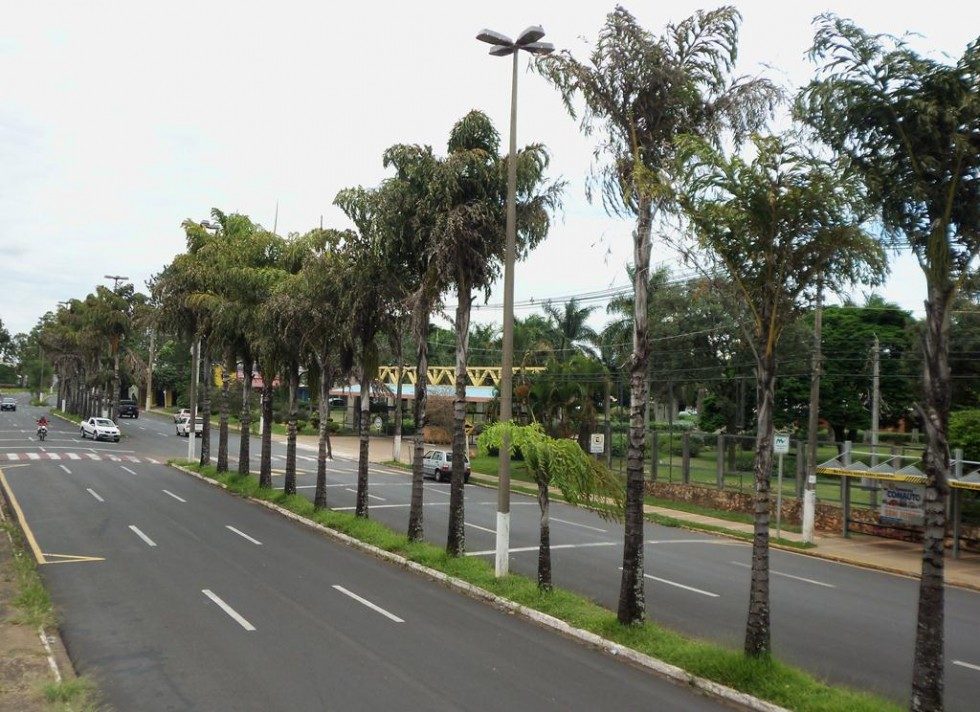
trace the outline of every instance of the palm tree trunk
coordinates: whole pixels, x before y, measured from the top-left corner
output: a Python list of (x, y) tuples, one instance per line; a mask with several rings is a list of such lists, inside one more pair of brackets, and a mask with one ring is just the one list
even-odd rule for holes
[(540, 534), (538, 558), (538, 570), (537, 579), (539, 590), (550, 591), (552, 587), (549, 511), (549, 499), (548, 484), (538, 481), (538, 502), (540, 510)]
[(462, 556), (465, 550), (464, 505), (464, 483), (465, 461), (467, 452), (465, 426), (466, 407), (467, 357), (472, 297), (468, 283), (461, 279), (458, 284), (458, 303), (456, 311), (456, 382), (455, 386), (452, 461), (447, 549), (450, 556)]
[(360, 417), (359, 450), (357, 488), (355, 508), (355, 515), (359, 517), (368, 517), (368, 469), (370, 422), (370, 379), (364, 353), (365, 348), (362, 352), (362, 362), (360, 388)]
[(926, 478), (922, 567), (920, 580), (910, 709), (916, 712), (943, 709), (944, 666), (944, 541), (946, 530), (946, 507), (949, 491), (949, 450), (947, 437), (950, 402), (950, 374), (948, 358), (949, 330), (949, 306), (953, 293), (953, 288), (927, 272), (929, 300), (926, 305), (926, 325), (924, 337), (924, 407), (919, 407), (927, 438), (923, 461)]
[(325, 354), (317, 358), (320, 369), (318, 410), (319, 416), (319, 430), (317, 464), (317, 476), (314, 497), (314, 509), (319, 510), (327, 508), (326, 479), (327, 444), (329, 440), (329, 392), (332, 375), (328, 371), (328, 358)]
[(211, 401), (210, 397), (213, 378), (212, 362), (206, 339), (202, 340), (203, 364), (202, 362), (203, 371), (201, 379), (201, 399), (202, 439), (200, 457), (200, 465), (205, 466), (211, 464), (210, 446), (211, 418)]
[(275, 377), (274, 373), (262, 370), (263, 385), (261, 399), (262, 421), (260, 465), (260, 488), (272, 489), (271, 456), (273, 407), (273, 388), (272, 383)]
[(115, 421), (119, 421), (119, 407), (120, 375), (120, 354), (118, 344), (114, 351), (113, 362), (112, 392), (109, 405), (110, 407), (110, 418)]
[(647, 380), (649, 358), (647, 301), (649, 285), (649, 267), (651, 247), (652, 209), (648, 198), (641, 197), (639, 201), (637, 223), (634, 233), (634, 312), (633, 351), (631, 367), (630, 418), (627, 459), (623, 564), (617, 616), (620, 623), (626, 625), (641, 622), (645, 616), (643, 512), (646, 435), (644, 425), (644, 412), (648, 401)]
[(226, 472), (228, 468), (228, 436), (230, 371), (234, 366), (234, 359), (229, 356), (225, 359), (225, 363), (222, 368), (221, 389), (219, 393), (219, 429), (218, 450), (216, 467), (218, 472)]
[(414, 334), (417, 346), (416, 357), (416, 375), (414, 409), (415, 432), (413, 440), (412, 481), (408, 530), (407, 534), (410, 541), (421, 541), (423, 537), (423, 476), (422, 463), (424, 451), (424, 430), (426, 415), (427, 381), (427, 343), (429, 323), (429, 305), (420, 303), (413, 318)]
[(243, 362), (242, 406), (240, 416), (240, 434), (239, 453), (238, 474), (247, 475), (250, 471), (250, 439), (251, 417), (251, 403), (253, 384), (253, 362), (251, 358), (246, 357)]
[(298, 363), (294, 362), (289, 365), (288, 388), (288, 406), (287, 439), (284, 485), (284, 494), (289, 495), (296, 494), (296, 475), (297, 395), (299, 377), (298, 370)]
[[(775, 376), (775, 345), (762, 344), (758, 347), (760, 355), (756, 367), (757, 393), (757, 431), (755, 447), (755, 493), (753, 503), (754, 525), (749, 603), (744, 650), (748, 656), (768, 655), (770, 650), (769, 539), (770, 497), (770, 479), (772, 470), (773, 424), (773, 407)], [(763, 323), (768, 323), (768, 318), (762, 317)]]

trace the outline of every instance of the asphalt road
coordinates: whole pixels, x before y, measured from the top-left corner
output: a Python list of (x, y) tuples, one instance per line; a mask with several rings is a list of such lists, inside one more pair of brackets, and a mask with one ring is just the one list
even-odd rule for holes
[(127, 436), (120, 444), (80, 442), (71, 426), (56, 419), (44, 444), (31, 440), (36, 409), (22, 406), (17, 413), (0, 415), (0, 465), (25, 515), (44, 565), (40, 567), (58, 611), (67, 648), (79, 672), (95, 676), (108, 704), (120, 710), (502, 709), (720, 709), (714, 701), (453, 592), (437, 584), (342, 545), (271, 512), (165, 467), (161, 457), (178, 455), (186, 441), (161, 436), (168, 424), (145, 418), (121, 425)]
[[(771, 551), (773, 647), (776, 655), (831, 681), (870, 690), (905, 704), (911, 677), (918, 581), (778, 550)], [(645, 549), (648, 614), (658, 622), (686, 633), (741, 649), (748, 603), (750, 546), (736, 540), (647, 524)], [(552, 502), (551, 521), (553, 572), (556, 584), (575, 590), (615, 610), (622, 553), (622, 526), (580, 509)], [(948, 710), (973, 710), (980, 695), (980, 593), (948, 586), (946, 593), (946, 693)], [(408, 474), (400, 470), (372, 465), (370, 516), (403, 532), (407, 526), (410, 487)], [(531, 576), (535, 575), (538, 534), (538, 509), (534, 498), (514, 495), (511, 519), (511, 568)], [(493, 557), (496, 491), (472, 485), (466, 487), (466, 545), (470, 555)], [(186, 455), (186, 439), (173, 437), (173, 425), (154, 415), (121, 425), (131, 436), (125, 446), (166, 457)], [(425, 538), (444, 546), (448, 522), (449, 485), (425, 481)], [(337, 459), (328, 465), (328, 501), (333, 508), (352, 510), (355, 500), (356, 462)], [(315, 451), (298, 450), (299, 492), (312, 498), (315, 481)], [(274, 470), (284, 467), (285, 446), (274, 445)], [(258, 438), (252, 438), (253, 468), (257, 468)], [(237, 455), (238, 437), (233, 436), (230, 450)], [(282, 487), (281, 475), (275, 477), (275, 486)]]

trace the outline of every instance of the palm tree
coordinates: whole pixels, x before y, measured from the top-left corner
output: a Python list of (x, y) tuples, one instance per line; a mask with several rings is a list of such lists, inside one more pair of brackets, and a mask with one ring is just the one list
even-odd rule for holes
[[(385, 168), (394, 168), (394, 175), (384, 181), (378, 193), (378, 224), (386, 243), (389, 262), (392, 266), (390, 278), (395, 281), (392, 299), (400, 311), (409, 313), (411, 332), (416, 348), (416, 378), (413, 416), (416, 430), (413, 441), (411, 501), (407, 533), (410, 540), (421, 540), (423, 535), (423, 483), (422, 462), (424, 447), (423, 431), (426, 417), (427, 374), (429, 350), (428, 338), (431, 314), (437, 304), (442, 287), (433, 262), (432, 233), (433, 215), (430, 197), (432, 178), (437, 162), (430, 147), (397, 143), (385, 151), (383, 161)], [(401, 401), (399, 392), (396, 396), (399, 407)]]
[(491, 441), (501, 442), (500, 434), (507, 430), (512, 451), (520, 450), (537, 486), (540, 515), (537, 582), (540, 590), (547, 591), (552, 589), (552, 578), (549, 513), (550, 509), (550, 488), (558, 488), (566, 501), (574, 505), (592, 508), (605, 518), (616, 519), (621, 517), (623, 498), (622, 486), (605, 466), (585, 453), (575, 442), (567, 439), (557, 439), (545, 435), (538, 423), (525, 426), (497, 422), (488, 429), (497, 431), (492, 439), (481, 436), (480, 443), (485, 455), (487, 443)]
[(770, 654), (769, 564), (768, 560), (770, 499), (769, 493), (773, 453), (773, 399), (779, 341), (783, 331), (811, 306), (819, 284), (839, 292), (859, 282), (879, 283), (888, 267), (882, 247), (860, 227), (865, 218), (860, 187), (843, 162), (830, 163), (810, 157), (794, 138), (779, 135), (753, 138), (755, 156), (750, 163), (737, 156), (729, 157), (700, 139), (685, 139), (680, 157), (685, 167), (678, 180), (680, 201), (697, 241), (687, 250), (694, 263), (724, 271), (746, 311), (745, 327), (755, 358), (758, 426), (755, 447), (754, 529), (750, 594), (744, 651), (753, 657)]
[(595, 308), (591, 306), (579, 307), (577, 299), (573, 298), (563, 304), (560, 309), (548, 301), (543, 305), (543, 309), (552, 331), (555, 347), (555, 351), (559, 360), (566, 360), (572, 357), (576, 351), (591, 355), (595, 354), (588, 344), (597, 338), (597, 332), (586, 323)]
[(368, 472), (371, 388), (378, 370), (378, 354), (376, 336), (384, 330), (391, 311), (393, 296), (397, 294), (394, 280), (390, 278), (390, 245), (386, 243), (381, 218), (381, 197), (378, 191), (371, 191), (358, 187), (340, 191), (334, 201), (354, 223), (357, 231), (351, 231), (342, 249), (344, 267), (343, 308), (347, 316), (349, 336), (348, 347), (356, 354), (360, 380), (360, 427), (357, 489), (355, 515), (361, 517), (368, 517)]
[(811, 57), (823, 64), (819, 74), (799, 99), (799, 112), (823, 141), (852, 160), (879, 212), (878, 220), (890, 237), (907, 240), (927, 277), (926, 326), (923, 332), (923, 399), (918, 408), (928, 440), (923, 462), (926, 475), (925, 522), (910, 706), (913, 710), (942, 709), (944, 669), (944, 549), (950, 458), (948, 440), (951, 381), (949, 362), (949, 320), (956, 293), (976, 270), (976, 257), (980, 249), (978, 182), (980, 152), (976, 149), (980, 126), (980, 41), (973, 39), (960, 58), (949, 63), (917, 54), (905, 42), (886, 35), (868, 34), (852, 22), (826, 14), (818, 19)]
[[(488, 117), (480, 111), (471, 111), (453, 126), (448, 143), (448, 154), (434, 169), (431, 194), (435, 207), (433, 245), (440, 276), (455, 289), (457, 297), (454, 326), (456, 333), (456, 378), (454, 408), (453, 454), (447, 551), (457, 557), (464, 552), (463, 482), (466, 447), (465, 423), (468, 344), (471, 310), (476, 291), (488, 293), (499, 272), (502, 256), (506, 190), (506, 160), (499, 155), (499, 135)], [(517, 225), (520, 255), (524, 254), (546, 237), (550, 224), (550, 211), (557, 206), (562, 184), (547, 182), (544, 175), (548, 165), (548, 154), (541, 144), (527, 146), (518, 154)]]
[(634, 278), (633, 353), (631, 363), (630, 422), (623, 563), (618, 616), (623, 625), (642, 621), (645, 614), (643, 562), (643, 515), (645, 443), (644, 413), (648, 395), (649, 354), (647, 296), (653, 222), (676, 209), (665, 177), (675, 153), (674, 138), (686, 132), (719, 141), (724, 128), (732, 128), (736, 140), (762, 124), (779, 92), (766, 80), (731, 79), (736, 56), (740, 14), (731, 6), (708, 12), (700, 11), (677, 25), (669, 25), (662, 37), (654, 37), (620, 6), (608, 15), (587, 62), (578, 61), (567, 50), (539, 60), (538, 67), (560, 93), (572, 118), (580, 117), (584, 133), (602, 132), (597, 156), (605, 155), (607, 162), (600, 169), (595, 186), (608, 212), (634, 218), (633, 247)]

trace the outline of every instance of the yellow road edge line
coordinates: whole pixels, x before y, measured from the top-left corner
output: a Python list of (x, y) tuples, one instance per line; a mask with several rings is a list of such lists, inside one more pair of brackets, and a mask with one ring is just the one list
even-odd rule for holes
[(67, 563), (86, 562), (94, 562), (105, 561), (105, 557), (99, 557), (72, 555), (62, 554), (46, 553), (45, 557), (57, 557), (58, 560), (46, 560), (47, 564)]
[(14, 494), (12, 489), (7, 481), (2, 468), (0, 468), (0, 484), (3, 488), (10, 503), (13, 508), (30, 547), (36, 559), (39, 564), (46, 564), (47, 561), (36, 540), (32, 531), (27, 523), (26, 518)]

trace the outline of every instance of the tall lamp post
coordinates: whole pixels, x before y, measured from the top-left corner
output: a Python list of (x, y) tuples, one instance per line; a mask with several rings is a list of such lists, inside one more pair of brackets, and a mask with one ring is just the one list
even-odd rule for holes
[[(515, 41), (500, 33), (485, 29), (477, 35), (477, 39), (492, 45), (489, 53), (494, 56), (512, 56), (512, 78), (510, 132), (508, 161), (504, 279), (503, 347), (500, 386), (500, 422), (509, 422), (512, 418), (513, 328), (514, 272), (516, 246), (516, 137), (518, 57), (521, 50), (537, 55), (549, 55), (555, 48), (549, 43), (539, 41), (546, 35), (540, 26), (531, 26), (524, 30)], [(500, 450), (498, 478), (498, 508), (496, 522), (495, 574), (499, 577), (507, 575), (509, 567), (510, 497), (510, 435), (505, 431)]]

